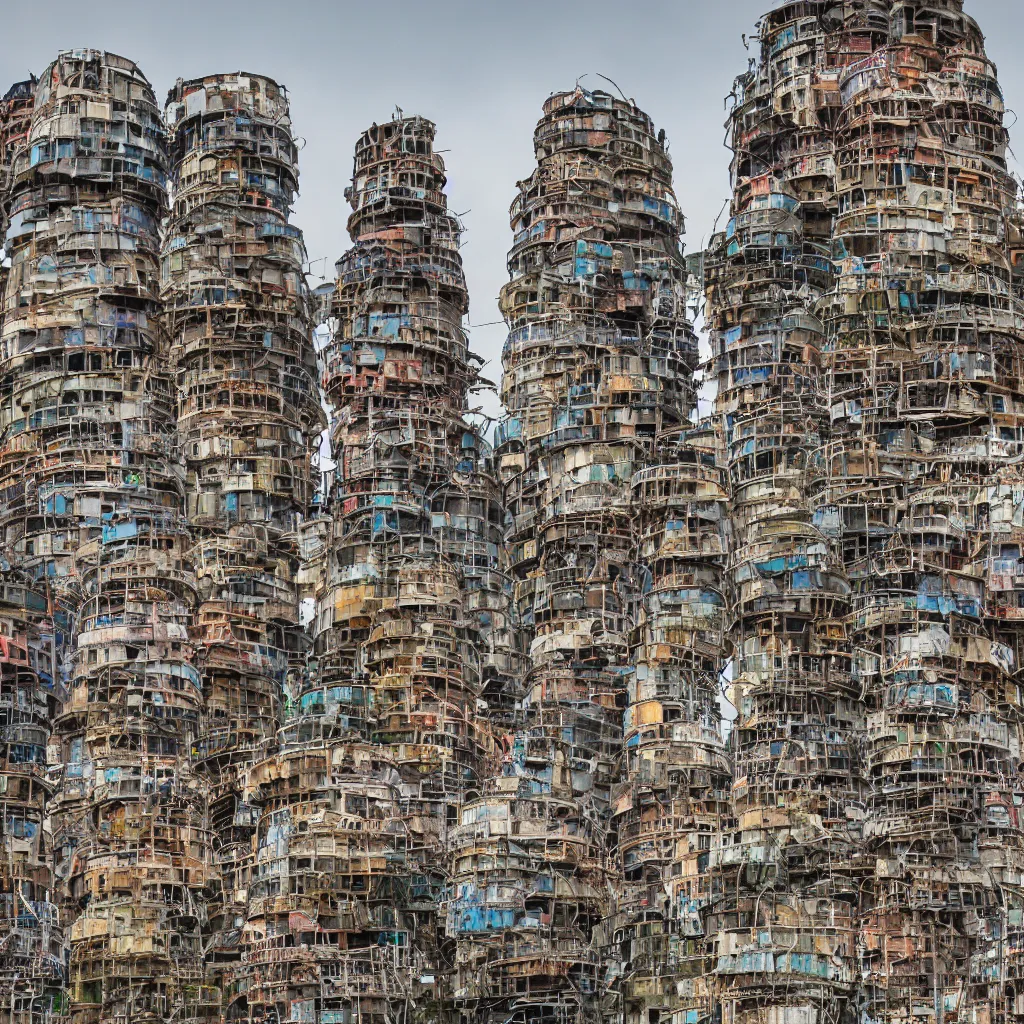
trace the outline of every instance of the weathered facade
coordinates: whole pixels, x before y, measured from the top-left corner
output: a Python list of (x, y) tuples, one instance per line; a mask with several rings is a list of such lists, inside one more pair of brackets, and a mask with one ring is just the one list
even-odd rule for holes
[[(54, 618), (49, 618), (45, 583), (26, 570), (14, 548), (22, 529), (24, 484), (18, 475), (20, 456), (3, 446), (2, 554), (3, 584), (0, 606), (0, 730), (3, 753), (0, 781), (3, 796), (2, 861), (0, 868), (0, 1005), (14, 1024), (42, 1024), (62, 1009), (65, 972), (47, 807), (55, 789), (47, 770), (47, 750), (60, 693), (55, 664)], [(0, 183), (6, 196), (16, 154), (24, 145), (31, 123), (36, 84), (34, 80), (13, 85), (0, 104)], [(0, 209), (5, 235), (9, 208), (5, 202)], [(0, 280), (6, 292), (7, 270), (0, 270)]]
[(861, 914), (867, 1011), (875, 1019), (999, 1019), (1018, 1010), (1006, 959), (1011, 922), (1020, 918), (1021, 841), (1019, 633), (1014, 621), (1013, 537), (1006, 537), (1019, 448), (1021, 309), (1012, 295), (1006, 225), (1016, 205), (1017, 185), (1007, 174), (1002, 97), (978, 27), (955, 2), (890, 4), (888, 39), (869, 56), (849, 63), (840, 75), (836, 144), (835, 295), (822, 307), (830, 351), (826, 366), (833, 409), (832, 439), (821, 464), (854, 591), (850, 634), (857, 654), (855, 679), (867, 700), (865, 755), (869, 785), (865, 842), (875, 872)]
[(478, 371), (462, 325), (468, 302), (459, 253), (460, 224), (447, 210), (443, 159), (433, 151), (434, 126), (423, 118), (399, 118), (364, 132), (356, 148), (349, 227), (354, 246), (337, 263), (337, 284), (329, 307), (331, 335), (322, 352), (322, 383), (330, 410), (333, 468), (325, 515), (308, 525), (307, 548), (316, 557), (314, 645), (310, 667), (282, 733), (280, 753), (254, 766), (247, 776), (248, 801), (261, 811), (246, 939), (251, 963), (261, 953), (260, 999), (250, 981), (249, 1006), (255, 1017), (384, 1023), (438, 1020), (442, 961), (440, 905), (445, 886), (447, 838), (461, 802), (478, 783), (494, 745), (481, 697), (486, 686), (501, 694), (510, 671), (507, 589), (499, 570), (501, 513), (487, 445), (462, 417)]
[(705, 263), (719, 422), (727, 445), (729, 482), (732, 700), (738, 713), (732, 729), (734, 830), (720, 829), (709, 858), (715, 899), (705, 916), (714, 963), (712, 987), (724, 1021), (734, 1024), (814, 1024), (855, 1016), (863, 770), (859, 757), (864, 705), (851, 673), (849, 641), (850, 587), (839, 551), (817, 515), (809, 467), (828, 427), (829, 403), (821, 367), (826, 339), (815, 307), (833, 286), (831, 239), (833, 76), (840, 55), (863, 38), (857, 5), (790, 3), (760, 21), (761, 61), (738, 81), (731, 121), (733, 199), (728, 229), (712, 241)]

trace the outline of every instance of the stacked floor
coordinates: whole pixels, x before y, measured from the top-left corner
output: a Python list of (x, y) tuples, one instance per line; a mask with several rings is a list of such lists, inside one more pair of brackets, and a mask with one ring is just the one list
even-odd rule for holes
[[(60, 695), (55, 668), (56, 644), (65, 642), (54, 633), (54, 615), (48, 615), (46, 580), (22, 567), (18, 545), (23, 534), (24, 482), (20, 477), (21, 457), (5, 443), (0, 452), (3, 479), (0, 512), (3, 534), (0, 564), (3, 573), (0, 597), (0, 724), (2, 813), (0, 871), (0, 1002), (12, 1024), (43, 1024), (63, 1009), (63, 990), (66, 979), (47, 808), (54, 786), (47, 770), (47, 748)], [(14, 85), (0, 104), (0, 186), (6, 195), (16, 154), (24, 145), (31, 123), (36, 84), (33, 80)], [(8, 209), (5, 203), (0, 212), (5, 234)], [(0, 268), (0, 284), (6, 290), (7, 270)], [(9, 380), (3, 383), (5, 400), (10, 391)]]
[(864, 795), (859, 739), (863, 726), (863, 703), (849, 664), (850, 589), (840, 554), (817, 513), (808, 467), (828, 427), (829, 404), (821, 375), (825, 330), (813, 310), (834, 285), (830, 250), (833, 161), (831, 147), (837, 68), (849, 51), (870, 50), (876, 30), (872, 5), (797, 2), (784, 5), (760, 21), (761, 60), (738, 80), (730, 126), (733, 196), (729, 227), (711, 242), (705, 264), (717, 413), (728, 447), (732, 674), (735, 832), (722, 828), (711, 854), (714, 900), (706, 919), (714, 959), (714, 990), (728, 1024), (809, 1024), (850, 1019), (856, 1012), (858, 910), (865, 863), (860, 853)]
[(1006, 226), (1016, 204), (1016, 184), (1007, 172), (1002, 96), (978, 27), (954, 0), (890, 4), (888, 39), (870, 55), (846, 64), (838, 81), (841, 107), (835, 126), (836, 198), (833, 245), (837, 287), (820, 307), (828, 341), (825, 367), (831, 406), (831, 438), (815, 461), (819, 503), (828, 510), (854, 588), (849, 633), (856, 652), (854, 682), (867, 701), (865, 757), (870, 785), (864, 838), (874, 873), (861, 906), (865, 1011), (875, 1020), (996, 1020), (1020, 1012), (1009, 970), (1021, 915), (1020, 749), (1021, 703), (1016, 674), (1020, 661), (1018, 546), (1011, 527), (1020, 449), (1022, 307), (1012, 297)]

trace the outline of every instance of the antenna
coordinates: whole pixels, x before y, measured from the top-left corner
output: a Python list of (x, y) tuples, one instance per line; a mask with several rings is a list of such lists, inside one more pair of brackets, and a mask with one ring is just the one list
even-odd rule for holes
[(620, 97), (627, 103), (633, 103), (633, 101), (627, 98), (621, 89), (614, 80), (600, 73), (596, 73), (598, 77), (599, 77), (613, 85), (615, 89), (619, 92)]

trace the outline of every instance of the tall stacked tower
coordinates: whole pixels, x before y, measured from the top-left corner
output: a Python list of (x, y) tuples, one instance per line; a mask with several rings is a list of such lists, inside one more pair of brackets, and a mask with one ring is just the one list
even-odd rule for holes
[[(636, 470), (650, 462), (658, 439), (670, 447), (693, 407), (692, 373), (697, 343), (686, 317), (686, 271), (678, 239), (683, 224), (671, 187), (671, 164), (649, 118), (630, 102), (580, 89), (549, 98), (534, 137), (539, 166), (511, 207), (515, 241), (500, 303), (511, 330), (504, 354), (503, 397), (510, 416), (498, 427), (498, 449), (508, 508), (507, 556), (516, 584), (516, 614), (530, 658), (524, 696), (500, 769), (480, 798), (467, 804), (454, 837), (453, 879), (447, 926), (457, 948), (455, 1001), (464, 1021), (589, 1022), (619, 1012), (633, 976), (653, 971), (654, 948), (630, 945), (644, 929), (641, 890), (649, 894), (660, 864), (677, 854), (668, 792), (678, 781), (668, 769), (647, 788), (639, 755), (629, 761), (613, 819), (610, 802), (620, 760), (623, 714), (632, 677), (637, 705), (650, 694), (630, 673), (631, 635), (641, 580), (636, 570), (630, 484)], [(632, 884), (615, 920), (599, 926), (612, 910), (605, 859), (614, 847), (613, 822), (625, 831), (620, 854)], [(615, 941), (627, 952), (626, 979), (602, 972), (603, 945)], [(649, 848), (638, 839), (643, 817), (656, 818), (663, 835)], [(648, 919), (668, 922), (668, 901), (663, 895)], [(659, 713), (649, 704), (652, 727)]]
[(677, 1024), (711, 1016), (713, 991), (706, 978), (709, 968), (701, 914), (711, 898), (709, 859), (715, 838), (730, 821), (731, 766), (722, 734), (719, 676), (723, 668), (727, 606), (724, 580), (728, 547), (727, 484), (719, 429), (707, 423), (698, 428), (679, 425), (660, 431), (650, 464), (633, 475), (632, 488), (636, 563), (643, 591), (631, 640), (632, 670), (629, 674), (620, 784), (613, 790), (617, 875), (612, 957), (621, 958), (622, 1024), (647, 1024), (651, 1019)]
[(860, 688), (851, 675), (848, 634), (849, 587), (838, 549), (830, 537), (835, 523), (816, 499), (810, 467), (830, 422), (822, 365), (825, 334), (815, 305), (833, 286), (831, 241), (834, 166), (830, 135), (839, 102), (837, 79), (844, 54), (870, 49), (876, 30), (873, 3), (784, 3), (760, 21), (761, 59), (737, 81), (729, 127), (733, 152), (731, 217), (726, 231), (712, 240), (706, 263), (718, 415), (728, 448), (731, 528), (732, 698), (738, 712), (733, 732), (735, 832), (724, 829), (710, 856), (716, 899), (706, 918), (713, 955), (716, 992), (727, 1024), (840, 1021), (856, 1018), (857, 943), (862, 875), (868, 870), (859, 853), (864, 788), (858, 754), (863, 718)]
[(166, 338), (157, 323), (159, 224), (165, 210), (165, 135), (149, 83), (131, 61), (98, 51), (66, 51), (48, 68), (38, 87), (27, 143), (15, 156), (8, 199), (8, 250), (13, 261), (5, 295), (0, 423), (6, 472), (4, 530), (7, 555), (31, 579), (52, 636), (64, 612), (73, 618), (73, 634), (62, 650), (53, 637), (49, 654), (67, 690), (51, 760), (62, 766), (58, 799), (50, 806), (56, 830), (56, 869), (66, 888), (71, 973), (70, 1020), (77, 1024), (145, 1017), (201, 1022), (213, 1014), (203, 983), (200, 924), (211, 859), (205, 795), (189, 764), (203, 703), (189, 635), (196, 584), (186, 557), (181, 478), (173, 440), (175, 409)]
[[(24, 481), (6, 470), (9, 460), (17, 473), (19, 455), (7, 456), (6, 446), (0, 450), (4, 474), (0, 521), (3, 525), (0, 602), (0, 781), (2, 819), (0, 854), (0, 1005), (14, 1024), (44, 1024), (62, 1010), (65, 970), (52, 860), (52, 845), (46, 809), (54, 787), (47, 773), (47, 747), (59, 702), (53, 669), (53, 621), (47, 618), (45, 586), (21, 569), (13, 548), (24, 529)], [(24, 146), (31, 122), (36, 82), (32, 80), (14, 85), (0, 102), (0, 221), (6, 230), (8, 210), (7, 190), (15, 156)], [(0, 270), (0, 280), (5, 282), (6, 270)]]
[(349, 227), (354, 246), (337, 264), (338, 279), (331, 305), (332, 335), (323, 352), (323, 383), (332, 414), (333, 479), (318, 582), (313, 666), (282, 735), (281, 752), (249, 772), (251, 798), (262, 808), (247, 928), (248, 959), (260, 973), (250, 982), (249, 1009), (258, 1020), (293, 1007), (326, 1019), (387, 1023), (435, 1019), (441, 964), (439, 904), (445, 884), (448, 831), (466, 794), (478, 785), (493, 744), (482, 701), (485, 688), (500, 691), (514, 663), (508, 635), (507, 590), (498, 567), (501, 514), (487, 447), (462, 416), (478, 370), (461, 324), (468, 301), (459, 253), (460, 225), (446, 207), (444, 163), (433, 149), (434, 125), (420, 117), (401, 117), (365, 131), (356, 148)]
[(437, 907), (445, 883), (444, 860), (448, 830), (467, 791), (478, 785), (493, 742), (479, 703), (484, 685), (479, 616), (472, 613), (466, 582), (496, 568), (501, 517), (484, 445), (463, 420), (469, 386), (475, 383), (479, 359), (468, 350), (462, 319), (469, 307), (460, 255), (461, 224), (446, 208), (444, 160), (433, 150), (434, 124), (421, 118), (400, 118), (368, 130), (357, 144), (352, 186), (345, 192), (353, 210), (347, 227), (355, 245), (338, 263), (338, 286), (332, 310), (337, 329), (327, 353), (325, 389), (336, 416), (331, 437), (336, 461), (334, 559), (362, 561), (363, 544), (378, 581), (358, 666), (368, 681), (373, 709), (370, 739), (389, 753), (398, 774), (408, 833), (408, 901), (412, 945), (427, 964), (436, 963)]
[(211, 820), (216, 839), (221, 892), (210, 908), (210, 967), (232, 1015), (245, 992), (237, 973), (256, 818), (243, 799), (244, 772), (276, 743), (286, 689), (296, 689), (305, 654), (298, 587), (300, 527), (309, 515), (315, 487), (315, 461), (324, 420), (320, 405), (302, 232), (288, 221), (298, 186), (297, 156), (286, 91), (268, 78), (238, 72), (178, 83), (168, 97), (167, 121), (172, 133), (174, 203), (163, 248), (163, 295), (177, 372), (179, 441), (186, 470), (186, 499), (200, 599), (194, 631), (207, 711), (196, 749), (197, 764), (211, 787)]
[(991, 1021), (1017, 1011), (1005, 954), (1019, 934), (1021, 869), (1020, 790), (1021, 696), (1014, 675), (1022, 654), (1016, 613), (1012, 496), (1020, 447), (1020, 305), (1011, 295), (1006, 226), (1016, 201), (1016, 187), (1006, 170), (1002, 96), (980, 32), (958, 0), (889, 3), (886, 38), (872, 53), (846, 65), (840, 79), (841, 111), (835, 127), (837, 209), (833, 245), (838, 274), (834, 294), (821, 306), (827, 333), (833, 435), (820, 464), (854, 590), (851, 621), (856, 685), (869, 701), (866, 744), (871, 786), (865, 837), (875, 870), (863, 909), (865, 1004), (871, 1019), (943, 1021), (956, 1014)]
[[(718, 969), (727, 1014), (772, 1018), (781, 1004), (788, 1020), (862, 1014), (872, 1020), (1004, 1020), (1019, 1013), (1021, 834), (1018, 581), (1021, 308), (1008, 245), (1016, 219), (1016, 186), (1007, 175), (1002, 96), (979, 30), (958, 1), (860, 2), (839, 5), (785, 4), (761, 21), (762, 63), (738, 83), (742, 94), (733, 115), (734, 219), (714, 247), (709, 279), (719, 364), (719, 410), (750, 463), (733, 462), (732, 516), (736, 539), (737, 837), (712, 856), (722, 879), (720, 931)], [(742, 486), (749, 478), (778, 524), (812, 513), (815, 552), (761, 547), (764, 525), (751, 532)], [(791, 395), (804, 395), (782, 459), (768, 453), (775, 414)], [(801, 647), (792, 633), (809, 611), (831, 646)], [(852, 990), (850, 914), (858, 909), (862, 985)], [(828, 684), (812, 687), (798, 728), (791, 696), (814, 672)], [(763, 636), (761, 677), (747, 656), (756, 650), (744, 620)], [(758, 819), (773, 830), (751, 833), (754, 785), (762, 787)], [(810, 241), (829, 241), (831, 262), (811, 261)], [(803, 595), (832, 578), (828, 602)], [(787, 501), (778, 490), (779, 465), (789, 466)], [(759, 684), (772, 675), (773, 703), (765, 706)], [(803, 650), (801, 674), (779, 674)], [(815, 755), (814, 730), (826, 742), (827, 762)], [(820, 818), (808, 812), (826, 798), (833, 809)], [(755, 184), (768, 198), (760, 206), (750, 195)]]

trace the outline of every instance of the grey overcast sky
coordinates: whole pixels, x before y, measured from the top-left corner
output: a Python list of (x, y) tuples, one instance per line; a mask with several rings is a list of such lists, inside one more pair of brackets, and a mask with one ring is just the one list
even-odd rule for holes
[[(641, 2), (542, 0), (187, 0), (0, 0), (0, 85), (40, 73), (60, 48), (99, 47), (135, 59), (153, 83), (161, 103), (176, 78), (242, 70), (269, 75), (289, 88), (295, 133), (306, 141), (301, 156), (301, 193), (293, 219), (304, 231), (315, 277), (333, 274), (333, 262), (349, 244), (343, 190), (350, 176), (354, 142), (365, 126), (388, 119), (396, 105), (435, 120), (449, 170), (449, 201), (468, 226), (463, 252), (470, 291), (472, 325), (500, 320), (495, 299), (506, 276), (504, 261), (510, 238), (507, 213), (519, 180), (533, 169), (532, 132), (545, 97), (581, 79), (587, 88), (608, 87), (596, 74), (608, 75), (667, 131), (675, 167), (675, 189), (688, 219), (687, 247), (695, 251), (707, 237), (728, 193), (728, 154), (724, 148), (724, 98), (748, 61), (743, 39), (773, 0), (648, 0)], [(967, 0), (966, 7), (987, 34), (989, 54), (997, 63), (1008, 108), (1024, 112), (1024, 65), (1017, 59), (1024, 20), (1024, 0)], [(472, 331), (473, 348), (491, 361), (485, 374), (497, 381), (504, 329), (492, 324)]]

